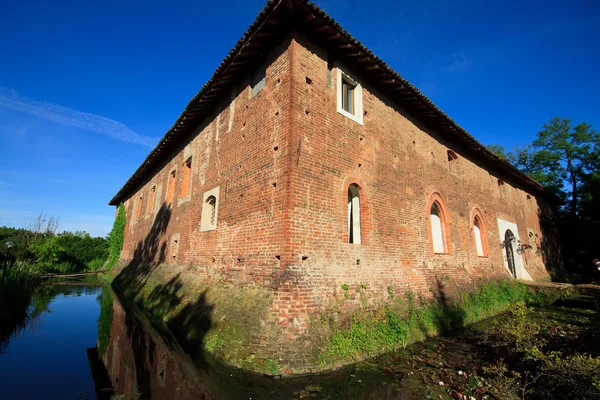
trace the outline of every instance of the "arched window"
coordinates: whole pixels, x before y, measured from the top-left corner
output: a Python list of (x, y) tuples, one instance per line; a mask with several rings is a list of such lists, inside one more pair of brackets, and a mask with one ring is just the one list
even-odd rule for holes
[(203, 203), (201, 220), (200, 227), (200, 232), (206, 231), (215, 230), (217, 226), (218, 213), (219, 203), (219, 187), (206, 191), (203, 196), (204, 201)]
[(216, 212), (216, 197), (214, 196), (209, 196), (207, 200), (206, 199), (207, 209), (207, 216), (209, 219), (211, 225), (215, 225), (216, 219), (215, 220)]
[(445, 235), (444, 228), (444, 216), (441, 210), (438, 202), (437, 201), (432, 204), (430, 211), (430, 220), (432, 237), (433, 249), (435, 253), (446, 253)]
[(430, 195), (426, 210), (427, 226), (433, 252), (439, 254), (450, 254), (450, 234), (449, 229), (450, 217), (448, 213), (446, 203), (440, 194), (436, 192)]
[(352, 183), (348, 188), (348, 243), (361, 244), (361, 240), (360, 207), (360, 198), (358, 185)]
[(473, 227), (475, 240), (476, 250), (478, 256), (485, 256), (484, 244), (483, 231), (483, 225), (479, 217), (480, 216), (475, 216), (473, 222)]

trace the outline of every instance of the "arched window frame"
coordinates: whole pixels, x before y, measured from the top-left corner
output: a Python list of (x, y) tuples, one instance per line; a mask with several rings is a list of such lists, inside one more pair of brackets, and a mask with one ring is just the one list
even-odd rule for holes
[(347, 234), (347, 242), (351, 244), (362, 244), (361, 229), (362, 220), (361, 215), (361, 192), (360, 187), (357, 183), (352, 183), (347, 187), (348, 208), (347, 227), (348, 225)]
[(200, 231), (202, 232), (216, 230), (218, 222), (219, 204), (219, 193), (220, 187), (216, 187), (208, 191), (203, 194), (203, 201), (200, 225)]
[[(489, 255), (488, 245), (487, 238), (487, 227), (484, 219), (482, 214), (479, 209), (475, 208), (471, 214), (470, 223), (473, 234), (473, 241), (475, 252), (478, 257), (488, 257)], [(478, 221), (481, 241), (482, 250), (482, 254), (478, 254), (477, 245), (475, 234), (475, 222)]]
[[(434, 254), (451, 254), (451, 249), (450, 232), (449, 228), (450, 224), (450, 217), (446, 203), (441, 195), (437, 192), (430, 195), (427, 203), (426, 212), (426, 220), (431, 252)], [(437, 251), (436, 253), (434, 244), (433, 231), (431, 220), (431, 211), (434, 204), (436, 205), (439, 211), (443, 248), (443, 252)]]

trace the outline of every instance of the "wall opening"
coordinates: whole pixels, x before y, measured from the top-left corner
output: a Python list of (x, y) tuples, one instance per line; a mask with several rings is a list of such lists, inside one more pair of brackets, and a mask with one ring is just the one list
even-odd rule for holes
[(218, 211), (219, 201), (219, 187), (207, 191), (203, 194), (203, 202), (201, 219), (200, 226), (200, 231), (204, 231), (215, 230), (217, 226)]
[(444, 215), (438, 202), (436, 201), (431, 205), (430, 214), (430, 223), (431, 227), (432, 241), (434, 253), (447, 253), (446, 248), (444, 228), (445, 221), (444, 220)]
[(348, 189), (348, 243), (359, 244), (361, 243), (361, 231), (360, 208), (360, 197), (358, 185), (354, 184), (351, 184)]
[(473, 222), (473, 227), (475, 240), (476, 250), (478, 256), (486, 256), (486, 252), (484, 244), (484, 231), (483, 224), (479, 217), (480, 216), (475, 216)]
[(167, 195), (166, 200), (166, 204), (168, 205), (172, 204), (174, 193), (175, 181), (176, 171), (172, 171), (169, 175), (168, 178)]
[(504, 246), (505, 253), (509, 270), (512, 276), (516, 278), (517, 276), (515, 257), (516, 248), (517, 244), (517, 240), (515, 236), (511, 230), (507, 229), (505, 233)]
[(251, 91), (251, 98), (255, 97), (258, 94), (264, 89), (266, 82), (266, 68), (261, 68), (252, 74)]
[(153, 212), (155, 201), (156, 190), (156, 186), (152, 186), (152, 187), (150, 190), (147, 212), (148, 214), (152, 214)]
[(138, 202), (136, 210), (135, 220), (138, 221), (139, 221), (141, 214), (142, 205), (142, 201), (143, 199), (141, 195), (138, 200)]
[(192, 159), (191, 157), (184, 162), (182, 170), (182, 183), (181, 187), (180, 198), (184, 198), (188, 196), (190, 192), (191, 180), (191, 175)]

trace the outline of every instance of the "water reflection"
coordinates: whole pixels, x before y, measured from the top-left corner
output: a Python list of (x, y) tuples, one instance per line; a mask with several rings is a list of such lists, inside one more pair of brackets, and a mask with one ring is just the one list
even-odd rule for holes
[(33, 294), (25, 326), (13, 332), (0, 355), (0, 399), (94, 399), (93, 381), (89, 372), (86, 348), (92, 348), (96, 345), (98, 305), (97, 297), (101, 287), (45, 286), (40, 288)]
[[(113, 293), (112, 310), (112, 320), (107, 347), (102, 356), (115, 393), (126, 399), (171, 399), (175, 400), (196, 399), (292, 399), (307, 398), (332, 399), (424, 399), (424, 392), (415, 388), (410, 390), (397, 385), (398, 381), (384, 375), (380, 362), (373, 361), (325, 375), (282, 379), (274, 379), (227, 367), (199, 350), (199, 346), (186, 344), (161, 324), (153, 323), (138, 310), (123, 306)], [(108, 302), (102, 302), (103, 306), (108, 306)]]

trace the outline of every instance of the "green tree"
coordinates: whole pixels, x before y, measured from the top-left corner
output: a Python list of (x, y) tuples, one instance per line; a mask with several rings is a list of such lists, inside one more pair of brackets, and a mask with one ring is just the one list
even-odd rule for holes
[(580, 273), (590, 269), (588, 265), (591, 258), (598, 258), (598, 243), (600, 243), (600, 212), (596, 204), (600, 194), (600, 136), (590, 125), (583, 123), (573, 126), (571, 119), (555, 117), (544, 125), (532, 143), (507, 152), (501, 145), (487, 146), (490, 150), (509, 161), (516, 167), (543, 185), (547, 190), (556, 194), (558, 198), (558, 219), (565, 265), (568, 270)]
[(582, 196), (581, 187), (594, 172), (594, 145), (598, 135), (587, 123), (581, 123), (572, 128), (570, 119), (555, 117), (543, 126), (543, 130), (538, 133), (537, 138), (533, 143), (533, 148), (540, 163), (541, 169), (550, 176), (552, 181), (560, 185), (567, 198), (566, 211), (570, 216), (575, 218), (579, 213), (579, 206)]
[(507, 155), (505, 147), (501, 145), (497, 144), (492, 144), (487, 146), (488, 150), (489, 150), (496, 155), (501, 158), (508, 161), (508, 155)]

